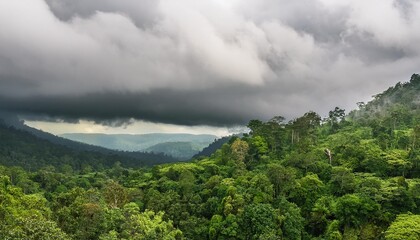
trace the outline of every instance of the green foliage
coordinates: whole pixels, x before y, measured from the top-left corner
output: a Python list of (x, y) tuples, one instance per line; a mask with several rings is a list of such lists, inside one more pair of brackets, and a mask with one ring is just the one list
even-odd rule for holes
[(124, 207), (123, 211), (126, 218), (122, 227), (122, 232), (121, 234), (122, 238), (140, 240), (144, 239), (157, 240), (165, 240), (180, 239), (182, 236), (182, 232), (174, 227), (171, 221), (167, 222), (163, 220), (164, 213), (160, 212), (156, 213), (150, 210), (140, 213), (138, 206), (134, 203), (130, 203), (125, 206)]
[[(69, 166), (75, 171), (79, 171), (87, 173), (88, 169), (99, 171), (105, 167), (110, 169), (115, 162), (121, 162), (124, 167), (141, 167), (147, 164), (151, 165), (159, 163), (179, 161), (177, 159), (161, 154), (157, 154), (137, 152), (123, 152), (110, 150), (98, 147), (91, 146), (65, 140), (50, 134), (47, 134), (38, 130), (32, 129), (29, 131), (37, 131), (33, 134), (48, 135), (48, 140), (37, 137), (29, 132), (23, 130), (19, 130), (5, 125), (0, 118), (0, 137), (1, 141), (0, 148), (0, 164), (8, 166), (19, 166), (27, 170), (36, 170), (48, 166), (53, 166), (59, 169), (64, 165)], [(92, 149), (91, 151), (86, 151), (86, 149)], [(57, 144), (52, 143), (57, 142)]]
[(291, 199), (303, 210), (303, 213), (308, 214), (313, 207), (316, 201), (325, 191), (325, 186), (323, 182), (319, 178), (316, 174), (310, 173), (298, 180), (297, 181), (297, 185), (290, 195)]
[(333, 110), (329, 111), (329, 116), (328, 120), (331, 128), (330, 127), (330, 132), (336, 132), (340, 127), (340, 123), (342, 126), (345, 121), (345, 110), (338, 107), (334, 107), (336, 108)]
[(233, 159), (234, 160), (236, 167), (237, 165), (238, 171), (246, 170), (245, 169), (245, 157), (246, 159), (248, 153), (249, 147), (248, 143), (240, 139), (236, 139), (231, 145), (232, 160)]
[(286, 195), (294, 188), (295, 184), (296, 171), (294, 168), (288, 167), (284, 167), (283, 165), (276, 163), (278, 164), (269, 164), (267, 167), (267, 174), (271, 183), (273, 185), (275, 198), (281, 195), (285, 196)]
[(420, 214), (420, 137), (418, 97), (420, 78), (415, 74), (409, 83), (399, 84), (376, 96), (372, 102), (359, 105), (360, 109), (345, 117), (343, 109), (335, 108), (324, 122), (317, 113), (309, 112), (287, 123), (279, 116), (266, 122), (251, 120), (249, 124), (250, 133), (241, 138), (233, 137), (211, 156), (185, 162), (157, 165), (152, 168), (127, 168), (123, 158), (85, 152), (77, 153), (42, 142), (34, 141), (33, 145), (28, 145), (28, 136), (11, 129), (0, 128), (2, 143), (0, 147), (0, 163), (17, 165), (0, 166), (0, 236), (4, 239), (100, 239), (104, 240), (129, 239), (362, 239), (419, 239), (420, 216), (406, 213)]
[(281, 234), (277, 232), (279, 223), (277, 218), (275, 209), (271, 205), (267, 204), (251, 204), (245, 208), (244, 213), (242, 224), (243, 230), (248, 238), (253, 239), (260, 239), (260, 237), (267, 234), (274, 235)]
[(128, 193), (126, 189), (122, 186), (114, 181), (110, 181), (105, 185), (103, 194), (106, 202), (110, 208), (120, 208), (125, 205), (128, 201)]
[(343, 167), (339, 166), (341, 167), (333, 167), (332, 170), (330, 183), (330, 187), (332, 191), (333, 194), (338, 195), (343, 195), (345, 194), (354, 192), (354, 190), (356, 186), (356, 180), (354, 174), (351, 170), (351, 169)]
[(39, 195), (25, 195), (20, 188), (13, 187), (8, 177), (4, 176), (0, 176), (0, 219), (2, 220), (0, 226), (0, 235), (4, 239), (69, 239), (67, 235), (57, 226), (56, 222), (51, 220), (51, 212), (48, 207), (46, 199)]
[(61, 239), (63, 240), (70, 239), (57, 225), (54, 221), (50, 221), (40, 216), (34, 215), (33, 216), (21, 217), (15, 218), (16, 226), (13, 227), (9, 226), (9, 228), (1, 234), (3, 239), (11, 239), (34, 240), (42, 239), (49, 240)]
[(305, 225), (304, 219), (301, 215), (301, 209), (295, 204), (290, 202), (283, 198), (281, 198), (278, 205), (280, 216), (281, 217), (277, 216), (278, 220), (280, 220), (281, 224), (281, 230), (282, 236), (286, 239), (302, 239), (302, 234), (304, 230), (304, 223)]
[(402, 239), (407, 240), (415, 240), (420, 239), (420, 215), (402, 214), (396, 218), (396, 219), (390, 226), (387, 230), (385, 234), (385, 238), (388, 240), (398, 240)]
[(347, 226), (356, 227), (360, 226), (364, 223), (375, 217), (380, 208), (380, 205), (369, 198), (368, 197), (362, 196), (355, 194), (348, 194), (341, 197), (336, 200), (335, 213), (338, 219), (343, 224)]

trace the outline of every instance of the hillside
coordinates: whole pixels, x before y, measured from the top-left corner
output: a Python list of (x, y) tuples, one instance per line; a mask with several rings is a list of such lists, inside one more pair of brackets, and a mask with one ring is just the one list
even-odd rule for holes
[[(14, 129), (23, 131), (32, 135), (40, 139), (46, 140), (51, 143), (64, 146), (72, 149), (78, 151), (89, 151), (98, 152), (106, 154), (117, 154), (123, 152), (116, 151), (102, 147), (75, 141), (70, 140), (66, 138), (60, 137), (44, 131), (33, 128), (27, 125), (22, 121), (15, 115), (10, 113), (0, 112), (0, 121), (4, 127), (11, 127)], [(135, 155), (135, 152), (133, 152), (132, 155)]]
[(156, 144), (146, 149), (145, 148), (145, 152), (159, 153), (163, 153), (167, 155), (172, 156), (178, 159), (184, 160), (188, 160), (190, 159), (201, 150), (208, 145), (208, 144), (197, 142), (199, 143), (191, 142), (166, 142), (162, 143)]
[(192, 157), (196, 159), (197, 159), (201, 157), (209, 157), (219, 149), (233, 137), (231, 136), (228, 136), (220, 138), (214, 140), (211, 144), (204, 148), (199, 152)]
[[(52, 239), (288, 239), (383, 239), (387, 240), (420, 239), (420, 129), (418, 103), (414, 101), (402, 114), (395, 114), (392, 110), (401, 108), (401, 99), (416, 99), (418, 95), (418, 74), (409, 83), (397, 84), (398, 98), (387, 90), (362, 108), (347, 115), (338, 107), (332, 110), (324, 122), (317, 113), (310, 111), (288, 122), (284, 122), (280, 116), (269, 121), (251, 120), (248, 125), (252, 132), (239, 138), (233, 138), (210, 156), (189, 162), (169, 163), (147, 168), (125, 169), (118, 165), (103, 171), (72, 172), (43, 169), (30, 173), (18, 168), (0, 167), (0, 212), (4, 220), (0, 226), (0, 235), (13, 240), (17, 235), (26, 240), (36, 235)], [(25, 152), (23, 148), (17, 148), (21, 139), (11, 142), (7, 151)], [(48, 156), (50, 149), (40, 148), (39, 153)], [(374, 107), (372, 114), (365, 114), (366, 109)]]
[(373, 121), (381, 121), (385, 122), (388, 121), (389, 126), (394, 128), (398, 125), (408, 125), (420, 122), (419, 115), (420, 117), (420, 75), (416, 74), (413, 74), (409, 82), (399, 83), (394, 86), (389, 88), (382, 93), (375, 95), (373, 100), (366, 104), (362, 102), (358, 102), (359, 110), (350, 112), (349, 116), (355, 121), (366, 123)]
[[(60, 136), (75, 141), (103, 147), (110, 149), (128, 151), (154, 152), (161, 153), (183, 159), (188, 159), (205, 147), (209, 145), (217, 137), (213, 135), (173, 134), (160, 133), (146, 134), (97, 134), (75, 133), (70, 134), (63, 134)], [(169, 146), (175, 142), (189, 143), (182, 146), (187, 146), (183, 154), (181, 144), (173, 144), (172, 145), (176, 148), (172, 150)], [(162, 144), (167, 143), (169, 144)]]
[[(136, 167), (161, 163), (178, 161), (176, 159), (160, 154), (156, 154), (136, 152), (128, 152), (116, 151), (74, 142), (54, 136), (54, 135), (42, 132), (32, 128), (31, 132), (13, 127), (6, 124), (0, 120), (0, 163), (7, 166), (20, 166), (28, 170), (35, 170), (49, 165), (59, 167), (65, 164), (70, 166), (76, 170), (80, 170), (85, 167), (91, 167), (95, 170), (112, 167), (116, 162), (120, 162), (124, 167)], [(36, 131), (37, 135), (33, 134)]]

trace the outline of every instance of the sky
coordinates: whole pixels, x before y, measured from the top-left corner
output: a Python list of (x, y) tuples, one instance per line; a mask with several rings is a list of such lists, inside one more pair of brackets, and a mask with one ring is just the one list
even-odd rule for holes
[(73, 0), (0, 0), (0, 110), (18, 114), (31, 125), (53, 133), (72, 132), (179, 132), (228, 134), (235, 131), (252, 119), (267, 120), (278, 114), (292, 120), (311, 110), (324, 116), (336, 106), (349, 110), (356, 108), (356, 102), (370, 100), (372, 95), (379, 93), (398, 82), (408, 81), (413, 73), (419, 73), (420, 61), (420, 0), (303, 0), (299, 1), (273, 0)]

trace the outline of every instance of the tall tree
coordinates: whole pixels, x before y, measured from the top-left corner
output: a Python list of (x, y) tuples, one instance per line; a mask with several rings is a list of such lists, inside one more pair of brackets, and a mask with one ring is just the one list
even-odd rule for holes
[(396, 218), (396, 219), (390, 226), (386, 232), (385, 233), (385, 239), (388, 240), (402, 240), (400, 239), (409, 240), (416, 240), (420, 239), (420, 215), (402, 214)]

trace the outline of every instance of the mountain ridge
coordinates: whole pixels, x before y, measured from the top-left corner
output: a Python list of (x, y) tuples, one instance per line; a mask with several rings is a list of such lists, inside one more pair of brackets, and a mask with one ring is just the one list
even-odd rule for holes
[[(154, 150), (154, 152), (160, 148), (156, 145), (169, 142), (174, 143), (188, 142), (193, 148), (185, 149), (186, 154), (177, 154), (177, 156), (185, 160), (190, 158), (215, 140), (218, 136), (207, 134), (199, 134), (177, 133), (159, 133), (137, 134), (110, 134), (98, 133), (100, 134), (92, 133), (69, 133), (67, 134), (61, 134), (60, 136), (71, 140), (85, 143), (103, 147), (110, 149), (126, 151), (142, 151), (146, 152)], [(171, 149), (165, 148), (158, 151), (161, 153), (170, 155)], [(192, 149), (196, 150), (191, 152)]]
[[(37, 129), (25, 125), (20, 120), (18, 125), (14, 122), (0, 118), (0, 162), (6, 165), (23, 167), (27, 169), (35, 169), (51, 165), (70, 164), (76, 169), (81, 167), (82, 162), (78, 161), (72, 164), (71, 159), (85, 159), (87, 164), (94, 166), (98, 164), (106, 167), (110, 167), (118, 161), (125, 167), (138, 167), (148, 165), (152, 165), (179, 161), (178, 159), (162, 154), (139, 152), (118, 151), (82, 143), (71, 141)], [(49, 152), (49, 156), (44, 157), (38, 153), (43, 151)], [(64, 160), (64, 156), (71, 157)]]

